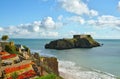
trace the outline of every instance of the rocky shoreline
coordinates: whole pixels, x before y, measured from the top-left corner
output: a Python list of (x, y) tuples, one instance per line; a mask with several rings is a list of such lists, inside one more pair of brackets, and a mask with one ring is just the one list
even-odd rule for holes
[(72, 39), (60, 39), (52, 41), (48, 44), (45, 45), (45, 48), (48, 49), (54, 49), (61, 50), (66, 49), (79, 48), (89, 48), (96, 47), (100, 46), (100, 43), (96, 42), (91, 36), (92, 35), (74, 35)]
[(14, 44), (14, 42), (0, 42), (0, 49), (1, 47), (0, 52), (0, 79), (52, 79), (50, 78), (55, 79), (64, 79), (59, 76), (58, 62), (57, 58), (53, 57), (43, 57), (39, 55), (40, 54), (35, 52), (32, 54), (29, 48), (20, 44)]

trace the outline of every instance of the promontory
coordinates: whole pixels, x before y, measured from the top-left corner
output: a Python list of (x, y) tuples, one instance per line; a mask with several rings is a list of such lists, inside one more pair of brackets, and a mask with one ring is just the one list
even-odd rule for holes
[(99, 43), (92, 38), (91, 35), (73, 35), (73, 38), (69, 39), (65, 39), (65, 38), (52, 41), (48, 44), (45, 45), (45, 48), (48, 49), (54, 49), (61, 50), (66, 49), (79, 48), (89, 48), (96, 47), (100, 46), (100, 43)]

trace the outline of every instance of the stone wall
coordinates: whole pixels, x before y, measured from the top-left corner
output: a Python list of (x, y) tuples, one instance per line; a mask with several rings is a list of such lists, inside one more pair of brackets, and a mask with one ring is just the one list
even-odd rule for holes
[(90, 35), (73, 35), (73, 38), (78, 39), (83, 38), (90, 37)]

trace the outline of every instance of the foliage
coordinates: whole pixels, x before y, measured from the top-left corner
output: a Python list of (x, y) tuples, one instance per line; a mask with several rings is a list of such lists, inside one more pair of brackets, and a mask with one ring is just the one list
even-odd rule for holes
[(63, 78), (54, 74), (48, 74), (48, 75), (40, 77), (34, 78), (37, 79), (63, 79)]
[(8, 40), (9, 38), (9, 36), (7, 35), (3, 35), (1, 39), (4, 41)]
[(53, 74), (48, 74), (48, 75), (41, 77), (35, 78), (38, 79), (56, 79), (57, 76)]
[(10, 46), (14, 46), (14, 42), (12, 41), (10, 41), (9, 44)]
[(18, 74), (15, 72), (11, 75), (12, 79), (17, 79), (18, 78)]
[(10, 42), (9, 44), (5, 46), (5, 51), (7, 51), (9, 53), (14, 54), (18, 54), (17, 50), (16, 52), (16, 46), (15, 48), (14, 42)]
[(18, 52), (16, 50), (15, 46), (6, 45), (5, 47), (5, 51), (6, 51), (12, 54), (17, 54)]
[(95, 46), (100, 46), (100, 44), (94, 40), (91, 36), (90, 36), (86, 38), (94, 48), (94, 46), (97, 47)]
[(118, 79), (120, 79), (120, 77), (115, 78)]

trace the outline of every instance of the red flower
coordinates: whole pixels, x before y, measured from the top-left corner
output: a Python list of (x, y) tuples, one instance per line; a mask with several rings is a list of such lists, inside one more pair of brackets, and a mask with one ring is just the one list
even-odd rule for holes
[(16, 54), (9, 54), (11, 55), (3, 56), (0, 58), (3, 60), (11, 58), (16, 57)]
[(15, 67), (9, 67), (5, 68), (5, 72), (6, 74), (10, 73), (23, 69), (30, 67), (31, 63), (29, 63), (27, 64), (22, 65)]
[[(19, 75), (17, 79), (21, 79), (30, 78), (36, 76), (36, 74), (34, 70), (30, 70), (28, 71), (23, 73)], [(8, 79), (12, 79), (11, 76), (10, 78), (6, 78)]]

